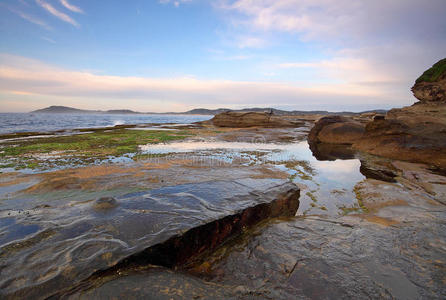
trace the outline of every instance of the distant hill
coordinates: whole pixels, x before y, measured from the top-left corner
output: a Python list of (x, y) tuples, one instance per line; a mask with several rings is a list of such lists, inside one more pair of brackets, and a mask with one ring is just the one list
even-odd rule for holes
[(141, 113), (126, 109), (116, 110), (109, 110), (105, 111), (95, 110), (86, 110), (78, 109), (70, 107), (62, 106), (51, 106), (46, 108), (33, 111), (30, 113), (44, 113), (57, 114), (61, 113), (74, 114), (141, 114)]
[(230, 109), (221, 108), (212, 110), (210, 109), (199, 108), (197, 109), (193, 109), (183, 113), (186, 114), (190, 114), (207, 115), (215, 115), (223, 112), (230, 111)]
[(46, 108), (33, 111), (31, 112), (34, 113), (93, 113), (96, 111), (87, 110), (83, 110), (69, 107), (63, 106), (51, 106)]
[(56, 114), (60, 113), (75, 114), (175, 114), (216, 115), (216, 114), (228, 111), (245, 112), (272, 112), (276, 115), (302, 115), (315, 114), (326, 115), (331, 114), (354, 115), (369, 112), (381, 113), (383, 114), (388, 111), (379, 109), (375, 110), (370, 110), (362, 112), (357, 113), (351, 112), (340, 112), (318, 111), (291, 111), (281, 110), (273, 108), (248, 108), (236, 110), (226, 109), (228, 108), (211, 109), (199, 108), (180, 113), (176, 112), (157, 113), (149, 112), (138, 112), (126, 109), (114, 110), (100, 111), (102, 110), (86, 110), (78, 109), (70, 107), (62, 106), (51, 106), (46, 108), (33, 111), (30, 113), (41, 113)]
[(140, 112), (136, 112), (131, 110), (126, 109), (123, 109), (119, 110), (110, 110), (104, 111), (104, 113), (111, 114), (141, 114)]

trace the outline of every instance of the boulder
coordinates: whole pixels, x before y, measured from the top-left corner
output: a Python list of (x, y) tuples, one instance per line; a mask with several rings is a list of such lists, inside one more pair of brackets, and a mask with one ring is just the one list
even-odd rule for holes
[(276, 116), (268, 113), (262, 112), (238, 112), (228, 111), (215, 115), (211, 121), (214, 126), (221, 127), (241, 128), (254, 127), (299, 127), (302, 122), (297, 122), (297, 123), (283, 119), (283, 117)]
[(339, 144), (352, 144), (357, 140), (361, 138), (364, 132), (364, 125), (349, 118), (341, 116), (327, 116), (319, 119), (311, 130), (308, 137), (310, 144), (318, 143)]

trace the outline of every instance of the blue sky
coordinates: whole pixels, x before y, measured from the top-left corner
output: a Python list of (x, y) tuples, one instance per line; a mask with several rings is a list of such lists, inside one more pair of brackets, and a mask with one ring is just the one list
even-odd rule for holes
[(361, 110), (409, 105), (415, 102), (409, 90), (417, 76), (428, 67), (446, 55), (446, 0), (388, 0), (377, 1), (361, 0), (178, 0), (96, 1), (80, 0), (0, 0), (0, 111), (26, 111), (51, 105), (64, 105), (90, 109), (108, 109), (127, 108), (142, 111), (181, 111), (198, 107), (214, 108), (221, 107), (239, 108), (256, 106), (295, 109)]

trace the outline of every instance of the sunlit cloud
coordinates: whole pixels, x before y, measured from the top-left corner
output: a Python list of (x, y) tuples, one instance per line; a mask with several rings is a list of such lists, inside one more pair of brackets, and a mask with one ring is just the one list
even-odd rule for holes
[[(446, 27), (446, 4), (444, 0), (419, 1), (415, 0), (374, 1), (362, 0), (355, 1), (347, 0), (265, 0), (261, 1), (247, 0), (219, 0), (215, 6), (226, 13), (227, 23), (232, 31), (241, 32), (251, 37), (253, 41), (260, 40), (266, 45), (279, 33), (295, 37), (296, 41), (303, 42), (307, 45), (315, 44), (318, 51), (322, 51), (328, 58), (318, 61), (299, 60), (299, 56), (295, 61), (284, 61), (275, 65), (271, 72), (290, 71), (295, 70), (301, 74), (308, 71), (321, 76), (323, 80), (340, 81), (350, 84), (367, 85), (386, 90), (390, 84), (394, 84), (394, 89), (407, 90), (424, 70), (438, 60), (444, 57), (446, 46), (444, 31)], [(240, 45), (236, 35), (233, 43)], [(275, 39), (273, 43), (281, 43)]]
[[(300, 38), (315, 39), (332, 39), (347, 38), (352, 42), (362, 41), (367, 42), (372, 38), (379, 39), (384, 35), (398, 32), (400, 37), (409, 37), (418, 29), (432, 29), (433, 34), (439, 31), (434, 28), (444, 22), (441, 18), (446, 10), (446, 6), (443, 0), (431, 0), (426, 2), (417, 0), (395, 0), (387, 2), (362, 0), (355, 1), (347, 0), (265, 0), (261, 1), (247, 0), (222, 0), (217, 2), (220, 9), (238, 13), (230, 14), (231, 18), (239, 20), (236, 23), (262, 30), (274, 30), (301, 33)], [(340, 42), (344, 43), (349, 41), (341, 40)]]
[(95, 74), (91, 72), (68, 70), (45, 64), (36, 60), (11, 55), (4, 54), (0, 56), (0, 92), (21, 91), (38, 95), (86, 98), (84, 99), (109, 98), (111, 104), (124, 99), (139, 99), (140, 105), (145, 102), (157, 101), (165, 106), (161, 110), (168, 111), (171, 103), (179, 104), (190, 108), (198, 106), (213, 107), (221, 106), (234, 107), (259, 106), (290, 107), (297, 109), (345, 108), (362, 109), (364, 101), (371, 107), (395, 105), (399, 101), (404, 101), (404, 97), (395, 98), (394, 94), (387, 94), (373, 87), (346, 83), (334, 84), (315, 84), (310, 87), (304, 84), (285, 82), (274, 82), (269, 83), (250, 81), (212, 80), (204, 80), (191, 77), (167, 78), (131, 77), (104, 75)]
[(60, 0), (60, 3), (66, 8), (72, 11), (73, 12), (80, 13), (84, 13), (84, 11), (79, 7), (72, 4), (67, 1), (69, 0)]
[(24, 95), (28, 96), (30, 95), (34, 95), (34, 94), (29, 92), (23, 91), (17, 91), (11, 90), (13, 91), (8, 91), (12, 94), (17, 95)]
[[(303, 72), (307, 70), (312, 70), (316, 73), (326, 78), (334, 79), (352, 83), (361, 82), (385, 82), (394, 83), (398, 81), (404, 81), (404, 76), (398, 76), (394, 73), (390, 73), (384, 74), (365, 58), (348, 58), (342, 56), (338, 57), (335, 57), (331, 59), (309, 62), (290, 62), (277, 64), (278, 68), (285, 69), (298, 69)], [(358, 74), (362, 75), (358, 78)]]
[(76, 21), (66, 14), (60, 11), (55, 8), (50, 4), (42, 0), (36, 0), (36, 3), (47, 11), (54, 16), (65, 22), (66, 22), (74, 26), (79, 27), (79, 25)]

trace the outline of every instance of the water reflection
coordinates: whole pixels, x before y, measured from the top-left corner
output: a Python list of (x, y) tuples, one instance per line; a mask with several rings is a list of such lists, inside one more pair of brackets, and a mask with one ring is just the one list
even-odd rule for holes
[(347, 159), (351, 159), (355, 158), (355, 151), (348, 145), (336, 144), (314, 143), (309, 144), (310, 149), (315, 157), (319, 160), (326, 160)]
[[(156, 155), (182, 154), (184, 158), (197, 162), (196, 156), (201, 157), (200, 163), (206, 162), (215, 166), (220, 162), (245, 165), (262, 164), (274, 165), (289, 174), (291, 180), (301, 187), (301, 203), (298, 214), (341, 214), (347, 210), (352, 211), (359, 209), (356, 197), (353, 191), (355, 184), (365, 178), (360, 171), (361, 162), (355, 158), (352, 150), (346, 147), (319, 147), (315, 158), (307, 141), (285, 144), (209, 141), (203, 140), (201, 141), (187, 141), (153, 145), (153, 144), (141, 146), (141, 150), (148, 155)], [(335, 155), (339, 155), (341, 159), (337, 159)]]

